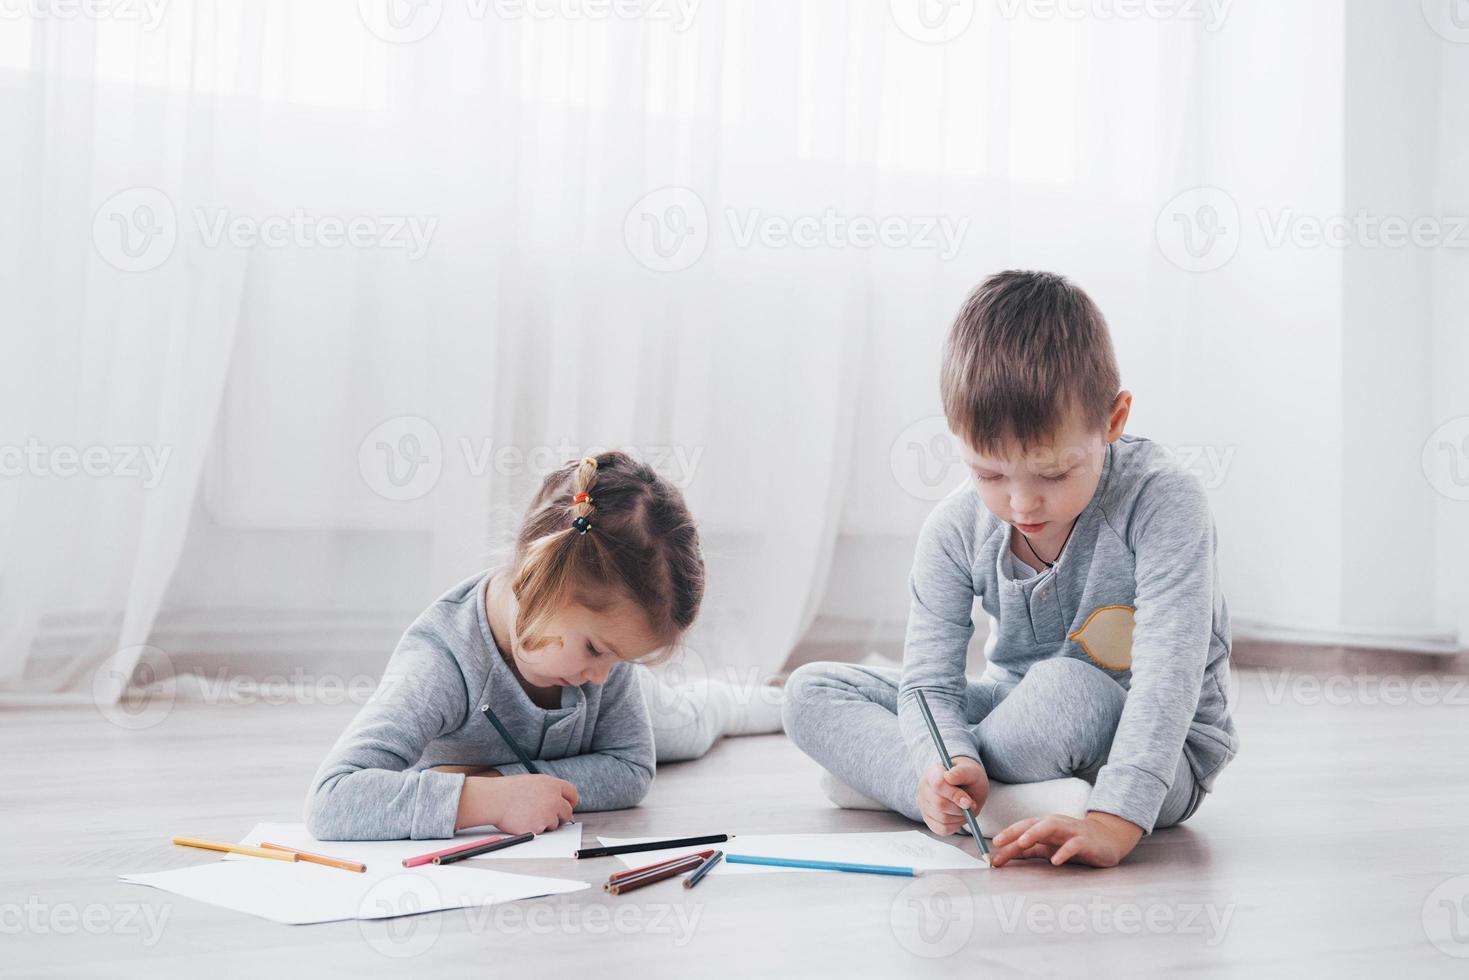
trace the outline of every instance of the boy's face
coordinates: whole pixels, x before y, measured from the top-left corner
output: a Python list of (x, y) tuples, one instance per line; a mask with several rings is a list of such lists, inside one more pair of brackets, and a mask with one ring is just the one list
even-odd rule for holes
[(997, 517), (1016, 527), (1029, 538), (1044, 538), (1067, 533), (1070, 523), (1087, 507), (1098, 485), (1107, 444), (1121, 436), (1130, 407), (1131, 395), (1125, 391), (1118, 394), (1107, 428), (1087, 424), (1076, 409), (1068, 412), (1061, 426), (1048, 438), (1023, 448), (1011, 445), (990, 455), (961, 444), (961, 453), (986, 507)]

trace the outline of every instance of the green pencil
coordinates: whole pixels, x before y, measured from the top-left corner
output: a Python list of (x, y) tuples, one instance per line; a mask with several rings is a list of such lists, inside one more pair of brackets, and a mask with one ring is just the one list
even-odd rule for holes
[[(920, 708), (944, 767), (953, 770), (953, 762), (945, 745), (936, 722), (932, 714), (923, 692), (915, 691)], [(964, 813), (969, 828), (978, 845), (980, 854), (988, 864), (989, 851), (974, 814), (971, 809), (965, 808)]]

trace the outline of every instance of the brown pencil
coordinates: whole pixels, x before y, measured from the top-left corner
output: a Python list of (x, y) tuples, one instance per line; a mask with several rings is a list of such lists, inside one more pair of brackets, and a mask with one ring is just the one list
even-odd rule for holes
[(267, 842), (261, 842), (260, 847), (266, 849), (284, 851), (294, 853), (299, 861), (322, 865), (359, 873), (365, 873), (366, 865), (362, 863), (348, 860), (335, 858)]
[(685, 860), (690, 857), (697, 856), (706, 859), (715, 852), (711, 849), (664, 860), (648, 865), (615, 873), (609, 877), (608, 883), (612, 883), (649, 872), (668, 864)]
[(695, 855), (691, 855), (686, 858), (671, 862), (640, 875), (608, 882), (603, 888), (611, 894), (622, 894), (694, 869), (701, 865), (705, 859)]

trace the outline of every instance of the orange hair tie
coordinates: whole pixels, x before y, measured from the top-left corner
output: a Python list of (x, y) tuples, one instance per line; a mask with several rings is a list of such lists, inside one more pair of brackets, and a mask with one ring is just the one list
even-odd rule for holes
[(588, 492), (582, 491), (584, 492), (579, 492), (574, 495), (574, 504), (591, 503), (591, 498)]

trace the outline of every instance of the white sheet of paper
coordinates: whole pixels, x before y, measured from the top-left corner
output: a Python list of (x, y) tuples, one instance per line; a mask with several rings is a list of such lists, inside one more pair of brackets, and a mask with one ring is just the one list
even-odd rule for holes
[[(937, 841), (917, 831), (839, 834), (737, 835), (725, 843), (630, 853), (616, 856), (627, 868), (638, 867), (683, 854), (714, 848), (733, 854), (911, 867), (920, 870), (957, 870), (984, 869), (989, 866), (979, 858), (951, 845)], [(793, 873), (805, 870), (758, 865), (732, 864), (726, 860), (715, 866), (710, 874)], [(599, 842), (608, 846), (654, 841), (661, 838), (619, 838), (598, 836)]]
[[(256, 847), (262, 842), (269, 842), (329, 856), (358, 861), (367, 865), (370, 873), (390, 866), (402, 870), (402, 859), (446, 849), (455, 845), (495, 836), (498, 832), (492, 827), (471, 828), (459, 832), (454, 838), (437, 840), (345, 841), (320, 841), (309, 835), (304, 824), (260, 822), (237, 843)], [(487, 860), (552, 858), (571, 858), (581, 845), (582, 823), (571, 823), (551, 832), (539, 835), (534, 840), (458, 862), (465, 867)], [(263, 859), (239, 855), (226, 854), (224, 859), (234, 861), (259, 861)]]
[(429, 865), (406, 870), (396, 863), (378, 862), (381, 869), (355, 873), (313, 864), (244, 858), (161, 872), (120, 875), (121, 879), (286, 924), (304, 924), (351, 919), (380, 919), (446, 909), (485, 905), (586, 889), (586, 882), (505, 873), (482, 868)]

